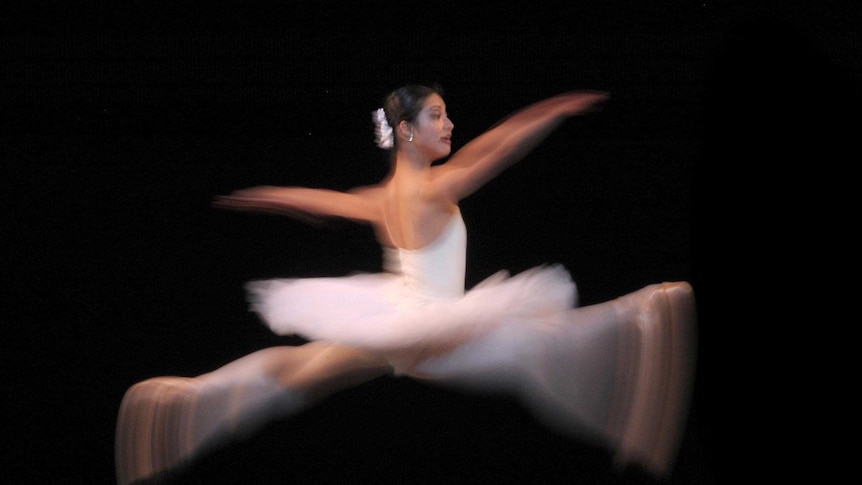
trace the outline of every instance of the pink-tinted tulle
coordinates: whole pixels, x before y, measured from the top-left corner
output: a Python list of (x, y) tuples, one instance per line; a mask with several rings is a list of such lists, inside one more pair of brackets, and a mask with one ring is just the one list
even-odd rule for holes
[(504, 271), (494, 274), (459, 297), (429, 298), (408, 289), (398, 276), (390, 273), (359, 274), (344, 277), (260, 280), (251, 282), (247, 285), (251, 307), (275, 333), (282, 335), (298, 335), (311, 340), (324, 340), (367, 349), (386, 352), (412, 348), (420, 344), (424, 349), (449, 348), (484, 334), (505, 322), (522, 319), (525, 324), (547, 324), (546, 317), (574, 307), (577, 302), (577, 289), (569, 274), (561, 265), (536, 267), (513, 276)]

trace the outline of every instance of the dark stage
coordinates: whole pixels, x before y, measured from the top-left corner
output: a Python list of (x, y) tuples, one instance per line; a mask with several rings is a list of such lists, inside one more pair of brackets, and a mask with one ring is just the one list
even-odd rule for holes
[[(523, 105), (567, 90), (594, 89), (611, 92), (603, 111), (567, 121), (528, 157), (461, 204), (469, 232), (467, 286), (503, 268), (514, 273), (543, 263), (561, 263), (572, 273), (583, 305), (607, 301), (655, 282), (690, 281), (698, 303), (698, 366), (688, 425), (671, 484), (710, 484), (737, 481), (740, 450), (725, 443), (737, 442), (736, 400), (728, 385), (748, 345), (734, 341), (742, 306), (757, 303), (757, 295), (726, 291), (728, 281), (759, 281), (777, 262), (770, 245), (791, 232), (771, 204), (792, 193), (788, 180), (808, 182), (819, 176), (787, 168), (786, 159), (834, 160), (857, 131), (840, 123), (842, 111), (859, 106), (859, 43), (849, 7), (788, 8), (785, 1), (744, 8), (725, 2), (569, 2), (553, 8), (534, 2), (269, 2), (135, 1), (73, 7), (54, 2), (11, 2), (2, 8), (0, 99), (5, 259), (3, 400), (6, 406), (2, 475), (5, 484), (114, 483), (114, 427), (122, 393), (135, 382), (158, 375), (198, 375), (260, 348), (299, 341), (271, 334), (247, 308), (243, 283), (264, 277), (337, 275), (380, 269), (380, 252), (369, 228), (339, 221), (310, 224), (276, 216), (227, 212), (211, 207), (211, 197), (253, 185), (300, 185), (341, 189), (376, 183), (388, 170), (384, 152), (375, 147), (370, 115), (390, 90), (410, 82), (442, 83), (454, 129), (453, 150)], [(659, 483), (639, 470), (617, 471), (605, 450), (556, 435), (509, 398), (465, 393), (389, 376), (334, 396), (312, 409), (202, 458), (178, 483)], [(793, 197), (778, 212), (800, 212)], [(830, 139), (827, 148), (811, 140)]]

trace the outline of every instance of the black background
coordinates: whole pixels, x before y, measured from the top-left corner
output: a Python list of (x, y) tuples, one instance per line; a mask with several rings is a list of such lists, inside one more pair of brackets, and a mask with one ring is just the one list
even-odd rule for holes
[[(689, 424), (672, 483), (735, 482), (750, 447), (769, 446), (766, 432), (735, 418), (753, 398), (738, 383), (767, 371), (746, 360), (755, 344), (739, 332), (753, 325), (771, 325), (769, 288), (799, 287), (785, 279), (788, 258), (802, 271), (809, 264), (782, 253), (806, 235), (832, 236), (811, 199), (853, 197), (839, 185), (855, 147), (850, 141), (858, 132), (860, 46), (852, 2), (831, 2), (828, 7), (782, 2), (646, 2), (487, 2), (291, 1), (278, 3), (133, 1), (123, 2), (6, 2), (2, 11), (0, 95), (4, 249), (3, 398), (6, 408), (2, 473), (7, 483), (113, 483), (113, 433), (119, 401), (130, 384), (155, 375), (198, 375), (262, 347), (296, 341), (271, 335), (247, 309), (242, 284), (260, 277), (334, 275), (379, 269), (380, 253), (369, 228), (335, 220), (318, 226), (274, 216), (230, 213), (210, 207), (212, 196), (256, 184), (319, 186), (340, 189), (377, 182), (387, 171), (385, 154), (374, 146), (370, 115), (388, 91), (410, 82), (440, 82), (455, 126), (454, 149), (512, 111), (541, 98), (574, 89), (609, 90), (612, 99), (602, 112), (567, 122), (530, 156), (461, 204), (470, 234), (468, 286), (502, 268), (515, 272), (546, 262), (561, 262), (573, 273), (583, 304), (603, 302), (656, 281), (691, 281), (699, 304), (699, 362)], [(605, 452), (555, 435), (506, 398), (468, 395), (399, 378), (384, 378), (337, 395), (309, 411), (206, 458), (184, 478), (193, 483), (503, 483), (651, 483), (637, 470), (617, 474)]]

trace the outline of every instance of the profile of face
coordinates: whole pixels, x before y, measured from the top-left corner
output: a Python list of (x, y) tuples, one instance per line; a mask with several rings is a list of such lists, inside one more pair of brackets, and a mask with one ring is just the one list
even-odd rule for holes
[(425, 98), (421, 110), (416, 117), (413, 123), (402, 122), (402, 129), (413, 134), (412, 144), (426, 154), (434, 161), (449, 155), (451, 151), (451, 140), (454, 123), (449, 119), (446, 109), (446, 105), (442, 97), (435, 92)]

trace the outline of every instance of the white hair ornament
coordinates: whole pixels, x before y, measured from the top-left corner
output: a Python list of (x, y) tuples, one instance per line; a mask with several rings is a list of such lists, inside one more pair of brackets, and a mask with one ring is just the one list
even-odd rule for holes
[(391, 149), (394, 144), (393, 128), (389, 125), (383, 108), (379, 108), (374, 112), (372, 112), (372, 116), (375, 127), (375, 139), (377, 146), (383, 149)]

